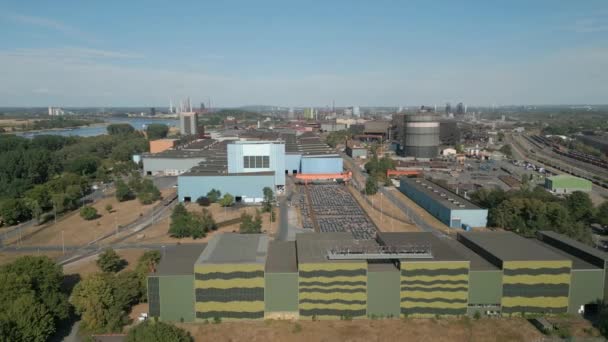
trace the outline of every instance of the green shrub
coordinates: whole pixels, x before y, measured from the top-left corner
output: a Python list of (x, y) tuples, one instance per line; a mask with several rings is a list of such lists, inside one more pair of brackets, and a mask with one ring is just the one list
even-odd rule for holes
[(89, 206), (85, 206), (80, 209), (80, 215), (83, 219), (87, 220), (91, 220), (95, 219), (99, 216), (97, 210), (93, 207)]

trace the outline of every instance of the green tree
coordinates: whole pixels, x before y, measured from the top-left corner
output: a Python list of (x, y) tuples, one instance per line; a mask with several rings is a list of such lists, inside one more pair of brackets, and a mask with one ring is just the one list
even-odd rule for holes
[(155, 322), (148, 320), (140, 324), (129, 330), (126, 339), (127, 342), (189, 342), (194, 340), (189, 333), (184, 330), (167, 323), (161, 322)]
[(104, 272), (118, 272), (126, 266), (126, 261), (119, 256), (113, 249), (107, 247), (104, 252), (100, 254), (96, 262), (99, 268)]
[(569, 211), (572, 218), (575, 222), (579, 221), (588, 222), (593, 218), (594, 214), (593, 209), (593, 205), (591, 199), (587, 193), (579, 191), (575, 191), (566, 197), (565, 204)]
[(269, 187), (264, 187), (263, 190), (263, 203), (262, 207), (264, 212), (270, 212), (272, 209), (275, 202), (275, 199), (273, 190)]
[(608, 226), (608, 201), (606, 201), (599, 205), (597, 209), (595, 218), (596, 222), (604, 226)]
[(80, 210), (80, 215), (83, 219), (88, 220), (92, 220), (98, 218), (99, 216), (97, 211), (96, 208), (86, 205), (88, 206), (83, 206)]
[(153, 123), (148, 125), (147, 124), (146, 132), (148, 139), (153, 140), (166, 138), (169, 130), (168, 126), (164, 124)]
[(212, 213), (208, 210), (203, 208), (201, 216), (201, 227), (203, 228), (204, 232), (209, 232), (217, 229), (217, 225), (213, 217)]
[(81, 315), (82, 323), (82, 327), (87, 331), (95, 333), (99, 333), (120, 332), (122, 328), (127, 322), (127, 311), (134, 299), (125, 295), (129, 291), (124, 291), (119, 287), (125, 284), (121, 281), (117, 281), (116, 275), (109, 273), (96, 273), (87, 277), (77, 284), (74, 289), (70, 298), (70, 302), (74, 305), (77, 313)]
[(261, 217), (258, 211), (255, 218), (250, 214), (245, 212), (241, 214), (241, 223), (239, 228), (240, 234), (254, 234), (261, 233)]
[(375, 178), (370, 176), (370, 177), (367, 178), (365, 185), (365, 193), (368, 195), (373, 195), (377, 193), (378, 189), (378, 187), (377, 182)]
[(136, 265), (135, 270), (138, 276), (141, 296), (140, 297), (140, 302), (145, 302), (147, 299), (147, 277), (149, 273), (154, 272), (157, 266), (161, 259), (161, 253), (155, 249), (150, 251), (146, 251), (138, 260)]
[(55, 330), (56, 325), (63, 320), (67, 319), (69, 315), (69, 306), (66, 295), (62, 291), (63, 272), (60, 266), (47, 257), (26, 256), (19, 258), (13, 262), (0, 267), (0, 324), (0, 340), (15, 341), (46, 341)]
[(130, 200), (134, 198), (134, 195), (132, 191), (125, 182), (120, 179), (116, 181), (116, 190), (115, 194), (118, 201), (121, 202)]
[(509, 158), (512, 158), (512, 148), (510, 144), (505, 144), (498, 150)]
[(26, 205), (23, 200), (19, 199), (9, 199), (4, 201), (0, 207), (0, 215), (5, 223), (5, 224), (10, 225), (14, 225), (19, 222), (23, 222), (29, 220), (32, 216), (31, 212)]
[(135, 131), (134, 127), (129, 124), (125, 123), (121, 123), (117, 124), (111, 124), (106, 127), (108, 134), (113, 135), (122, 135), (132, 133)]
[(219, 200), (219, 202), (220, 206), (224, 207), (228, 207), (233, 205), (232, 204), (234, 203), (234, 198), (231, 194), (227, 193)]
[(188, 212), (184, 206), (180, 203), (181, 204), (176, 205), (172, 213), (171, 217), (171, 221), (169, 230), (169, 234), (173, 237), (178, 238), (182, 238), (192, 236), (193, 234), (196, 236), (201, 237), (202, 227), (201, 221), (199, 217), (193, 214)]
[(211, 203), (216, 203), (221, 197), (221, 193), (220, 191), (215, 189), (211, 189), (207, 194), (207, 197)]

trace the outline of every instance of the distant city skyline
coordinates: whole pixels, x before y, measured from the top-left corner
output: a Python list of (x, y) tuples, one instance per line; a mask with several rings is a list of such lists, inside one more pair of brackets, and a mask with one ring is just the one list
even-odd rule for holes
[(296, 4), (276, 1), (214, 3), (187, 1), (178, 4), (160, 3), (146, 5), (119, 1), (34, 3), (9, 0), (0, 5), (0, 106), (75, 107), (81, 106), (118, 107), (122, 106), (167, 107), (170, 99), (191, 98), (194, 104), (211, 100), (213, 107), (233, 107), (258, 104), (291, 107), (335, 107), (402, 106), (416, 104), (444, 106), (446, 102), (475, 105), (608, 104), (608, 2), (593, 0), (583, 2), (529, 1), (520, 0), (501, 3), (476, 1), (460, 2), (442, 1), (430, 3), (421, 1), (402, 3), (379, 1), (353, 4), (349, 1), (314, 1)]

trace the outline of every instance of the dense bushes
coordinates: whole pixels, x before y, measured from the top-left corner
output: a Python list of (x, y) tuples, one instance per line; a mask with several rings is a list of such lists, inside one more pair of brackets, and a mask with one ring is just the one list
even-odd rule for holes
[(91, 220), (95, 219), (99, 217), (97, 210), (94, 207), (90, 206), (83, 206), (80, 210), (80, 215), (83, 219), (87, 220)]
[(191, 237), (195, 239), (205, 237), (207, 232), (218, 229), (211, 213), (207, 209), (203, 209), (201, 213), (196, 213), (188, 212), (186, 208), (180, 203), (175, 207), (171, 216), (171, 222), (169, 232), (172, 237), (178, 238)]
[(127, 129), (117, 128), (111, 130), (123, 133), (116, 135), (105, 135), (93, 137), (66, 137), (47, 135), (37, 136), (30, 140), (12, 135), (0, 135), (0, 214), (6, 223), (11, 224), (34, 217), (39, 217), (41, 213), (54, 209), (59, 213), (77, 208), (78, 199), (87, 194), (91, 181), (109, 181), (112, 174), (117, 175), (130, 173), (137, 166), (131, 160), (132, 155), (146, 151), (148, 147), (147, 140), (139, 133)]
[(119, 273), (96, 273), (89, 276), (77, 284), (72, 293), (70, 301), (81, 316), (83, 329), (88, 332), (95, 333), (101, 333), (120, 332), (124, 325), (128, 323), (127, 315), (132, 305), (144, 301), (146, 297), (146, 277), (160, 260), (160, 253), (156, 251), (150, 251), (143, 254), (139, 259), (134, 271), (123, 271)]
[(591, 237), (588, 225), (595, 221), (608, 220), (597, 214), (604, 213), (608, 214), (608, 210), (604, 211), (600, 210), (596, 213), (588, 194), (581, 192), (575, 192), (562, 199), (551, 194), (540, 187), (531, 190), (509, 191), (481, 189), (471, 195), (471, 199), (482, 207), (489, 209), (488, 226), (500, 227), (511, 230), (525, 236), (534, 236), (538, 230), (552, 230), (586, 243), (591, 243)]
[(66, 294), (62, 290), (63, 273), (61, 267), (47, 257), (26, 256), (18, 259), (12, 263), (0, 267), (0, 318), (0, 341), (46, 341), (56, 330), (57, 325), (69, 317), (70, 309)]

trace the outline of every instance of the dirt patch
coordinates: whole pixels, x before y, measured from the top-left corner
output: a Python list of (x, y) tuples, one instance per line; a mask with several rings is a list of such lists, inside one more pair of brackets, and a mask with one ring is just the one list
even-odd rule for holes
[[(78, 274), (83, 278), (87, 275), (98, 272), (101, 272), (96, 263), (99, 255), (93, 255), (69, 264), (63, 267), (64, 274)], [(137, 264), (137, 260), (145, 253), (146, 249), (117, 249), (116, 252), (119, 256), (127, 261), (127, 266), (122, 270), (133, 270)]]
[(37, 251), (35, 252), (0, 252), (0, 265), (8, 264), (16, 260), (17, 258), (28, 255), (37, 256), (47, 256), (53, 259), (58, 257), (62, 255), (62, 251)]
[(404, 213), (400, 210), (389, 200), (385, 196), (378, 194), (366, 196), (374, 204), (367, 202), (363, 195), (354, 188), (352, 187), (347, 187), (359, 204), (373, 221), (380, 231), (385, 232), (414, 232), (421, 231), (419, 227), (412, 223), (410, 221)]
[(396, 198), (407, 206), (426, 222), (429, 225), (447, 234), (455, 234), (457, 230), (451, 229), (444, 224), (429, 213), (424, 209), (418, 205), (408, 197), (395, 188), (390, 188), (390, 190), (394, 196)]
[(547, 320), (551, 323), (555, 325), (558, 330), (554, 333), (559, 335), (559, 331), (567, 333), (569, 335), (576, 337), (586, 337), (584, 338), (600, 337), (601, 335), (599, 331), (593, 326), (591, 322), (587, 320), (577, 316), (571, 315), (573, 316), (567, 315), (569, 316), (547, 317)]
[(228, 322), (217, 324), (177, 324), (190, 332), (194, 336), (196, 341), (300, 341), (306, 342), (319, 341), (359, 341), (363, 342), (376, 341), (431, 341), (435, 342), (470, 341), (494, 341), (498, 342), (515, 341), (530, 341), (537, 340), (543, 336), (526, 320), (518, 318), (482, 319), (478, 321), (474, 321), (467, 319), (425, 319), (379, 320), (327, 321), (275, 321), (269, 320), (261, 322)]
[[(201, 239), (184, 238), (179, 239), (169, 236), (168, 232), (170, 225), (170, 213), (167, 216), (159, 220), (153, 225), (140, 232), (140, 233), (130, 237), (123, 242), (128, 243), (196, 243), (207, 242), (215, 235), (228, 232), (238, 231), (240, 223), (234, 224), (220, 228), (218, 230), (208, 233), (206, 237)], [(233, 208), (224, 208), (215, 203), (206, 208), (213, 214), (214, 220), (218, 223), (240, 217), (244, 211), (254, 216), (256, 210), (261, 208), (258, 206), (252, 206)], [(275, 208), (276, 221), (270, 224), (270, 213), (262, 213), (262, 231), (269, 234), (271, 237), (276, 234), (280, 218), (280, 212), (278, 208)], [(202, 212), (202, 207), (194, 203), (185, 205), (190, 212)]]
[[(138, 219), (140, 216), (147, 215), (158, 202), (148, 205), (142, 205), (137, 199), (124, 202), (118, 202), (114, 196), (110, 196), (102, 199), (91, 205), (98, 210), (97, 211), (100, 216), (96, 219), (88, 221), (83, 219), (77, 210), (61, 218), (56, 224), (50, 223), (46, 226), (42, 227), (35, 227), (33, 232), (24, 231), (23, 236), (25, 236), (21, 243), (24, 246), (61, 246), (63, 237), (66, 246), (84, 245), (108, 233), (115, 231), (117, 226), (124, 226)], [(161, 192), (164, 198), (176, 190), (172, 189), (167, 189)], [(113, 208), (112, 212), (108, 212), (105, 208), (109, 203)]]

